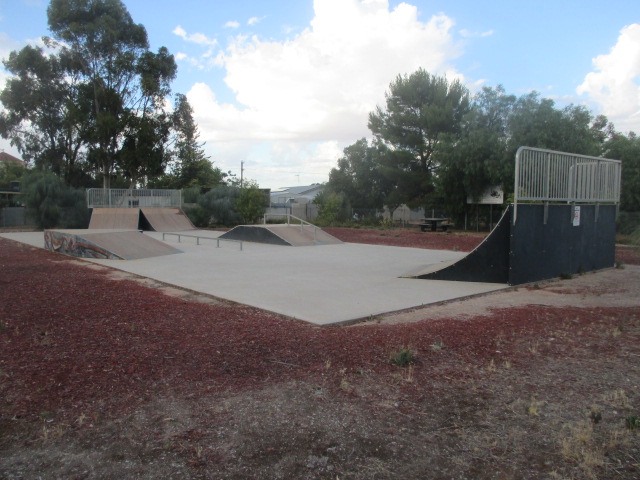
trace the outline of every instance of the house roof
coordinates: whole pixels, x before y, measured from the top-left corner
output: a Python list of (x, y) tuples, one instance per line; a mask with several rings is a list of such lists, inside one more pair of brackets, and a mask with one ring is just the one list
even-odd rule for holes
[(1, 152), (0, 153), (0, 162), (11, 162), (20, 164), (27, 167), (27, 163), (22, 160), (7, 153), (3, 151)]
[(284, 187), (272, 190), (271, 194), (280, 196), (285, 195), (304, 195), (324, 188), (324, 185), (318, 184), (313, 185), (305, 186), (288, 187)]

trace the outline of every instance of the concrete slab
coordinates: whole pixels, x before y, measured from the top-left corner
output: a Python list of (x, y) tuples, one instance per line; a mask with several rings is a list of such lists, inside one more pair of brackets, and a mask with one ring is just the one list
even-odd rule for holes
[[(344, 323), (381, 314), (493, 291), (506, 288), (504, 284), (431, 280), (400, 278), (419, 267), (462, 258), (466, 253), (345, 243), (304, 248), (296, 248), (245, 242), (242, 251), (234, 242), (221, 242), (219, 249), (214, 242), (202, 242), (197, 246), (195, 238), (183, 237), (179, 244), (176, 236), (166, 236), (165, 242), (178, 247), (184, 253), (152, 258), (125, 261), (93, 259), (89, 261), (207, 294), (264, 309), (320, 325)], [(7, 233), (0, 236), (41, 247), (45, 246), (42, 232), (29, 233)], [(217, 238), (221, 232), (191, 230), (190, 234)], [(162, 232), (146, 232), (157, 239), (162, 241)]]

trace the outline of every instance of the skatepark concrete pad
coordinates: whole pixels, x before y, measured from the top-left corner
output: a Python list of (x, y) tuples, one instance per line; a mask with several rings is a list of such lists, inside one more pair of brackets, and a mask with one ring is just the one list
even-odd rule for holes
[[(400, 277), (412, 268), (462, 258), (464, 253), (457, 252), (346, 243), (305, 248), (284, 248), (276, 245), (245, 243), (242, 251), (233, 242), (220, 242), (220, 248), (213, 242), (201, 242), (197, 246), (195, 238), (185, 237), (179, 244), (176, 236), (167, 236), (165, 242), (180, 248), (184, 252), (179, 255), (167, 255), (124, 262), (105, 259), (86, 259), (92, 262), (153, 279), (182, 288), (256, 307), (319, 325), (345, 324), (387, 313), (490, 292), (506, 288), (505, 284), (425, 280), (421, 281)], [(42, 232), (0, 234), (1, 236), (43, 248)], [(196, 230), (190, 234), (217, 238), (221, 232)], [(149, 232), (141, 235), (162, 239), (162, 232)]]
[(94, 230), (45, 230), (44, 235), (45, 248), (60, 253), (82, 258), (98, 258), (114, 260), (130, 260), (154, 257), (162, 255), (181, 253), (178, 249), (135, 230), (122, 230), (96, 229)]
[(238, 226), (229, 231), (222, 234), (220, 238), (275, 245), (290, 246), (303, 246), (320, 245), (339, 244), (343, 242), (319, 228), (311, 225), (271, 224), (264, 224), (262, 225), (246, 225)]

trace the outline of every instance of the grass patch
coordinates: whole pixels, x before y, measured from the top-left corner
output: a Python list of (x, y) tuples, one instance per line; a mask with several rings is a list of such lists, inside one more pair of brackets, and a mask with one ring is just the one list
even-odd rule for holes
[(631, 415), (626, 417), (625, 421), (625, 425), (628, 430), (633, 431), (640, 430), (640, 416), (635, 415)]
[(392, 354), (390, 358), (390, 363), (397, 366), (403, 367), (411, 365), (415, 362), (415, 352), (408, 348), (404, 348)]

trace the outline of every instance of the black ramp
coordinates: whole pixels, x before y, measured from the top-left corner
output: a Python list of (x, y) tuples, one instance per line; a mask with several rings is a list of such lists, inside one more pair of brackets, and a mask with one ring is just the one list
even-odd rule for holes
[(511, 244), (511, 269), (509, 283), (515, 285), (558, 277), (564, 274), (575, 274), (612, 267), (615, 262), (615, 235), (616, 205), (579, 205), (579, 222), (574, 222), (574, 205), (548, 205), (546, 223), (544, 205), (524, 204), (518, 206), (516, 224), (512, 227)]
[(511, 206), (504, 211), (499, 222), (482, 243), (466, 256), (456, 262), (438, 270), (414, 276), (414, 278), (436, 280), (493, 283), (508, 283), (509, 277), (509, 255), (511, 212)]

